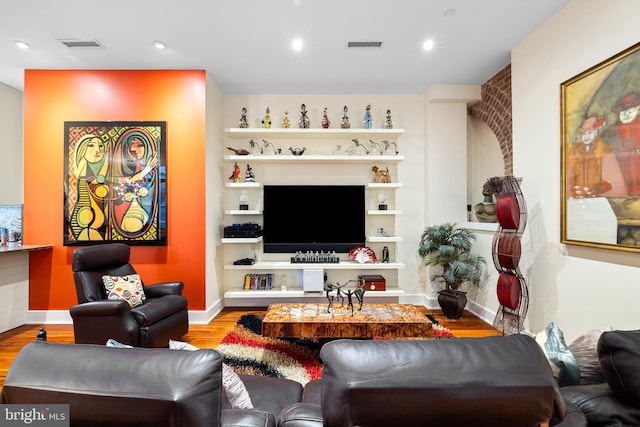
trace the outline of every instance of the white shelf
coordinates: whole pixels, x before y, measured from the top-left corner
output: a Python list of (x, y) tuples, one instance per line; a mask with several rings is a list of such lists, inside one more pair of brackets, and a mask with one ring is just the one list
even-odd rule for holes
[(368, 183), (366, 188), (375, 189), (396, 189), (402, 187), (402, 183)]
[(260, 237), (254, 238), (223, 238), (221, 239), (221, 243), (226, 244), (239, 244), (254, 243), (258, 243), (262, 241), (264, 239), (261, 235)]
[(225, 210), (225, 215), (261, 215), (263, 211), (257, 210)]
[[(404, 156), (398, 155), (393, 156), (373, 155), (355, 155), (351, 156), (345, 155), (304, 155), (297, 156), (285, 154), (279, 155), (224, 155), (224, 161), (259, 162), (316, 162), (321, 163), (332, 162), (355, 163), (380, 162), (399, 162), (404, 160)], [(372, 188), (397, 188), (402, 184), (377, 184), (381, 186)]]
[(225, 270), (302, 270), (305, 268), (315, 268), (329, 270), (395, 270), (404, 268), (404, 264), (399, 262), (383, 263), (359, 263), (351, 261), (342, 261), (339, 263), (292, 263), (288, 261), (279, 261), (267, 262), (261, 261), (251, 265), (240, 265), (226, 264), (224, 267)]
[(339, 138), (351, 139), (360, 137), (379, 138), (396, 139), (404, 133), (404, 129), (362, 129), (354, 128), (350, 129), (334, 128), (309, 128), (305, 129), (295, 128), (225, 128), (224, 132), (226, 136), (233, 138), (314, 138), (341, 139)]
[(402, 242), (402, 237), (394, 236), (387, 237), (375, 236), (367, 236), (366, 238), (367, 242), (376, 243), (385, 243)]
[(230, 188), (259, 188), (263, 185), (261, 183), (253, 182), (242, 182), (238, 183), (225, 183), (225, 187)]
[(401, 215), (402, 211), (400, 210), (368, 210), (366, 215)]
[[(248, 298), (252, 299), (269, 298), (281, 298), (304, 297), (320, 297), (326, 301), (326, 297), (324, 292), (305, 292), (301, 289), (288, 289), (284, 292), (278, 287), (270, 290), (246, 290), (238, 288), (229, 290), (224, 293), (224, 298)], [(366, 306), (367, 301), (376, 297), (390, 297), (401, 296), (405, 294), (405, 292), (398, 288), (388, 288), (384, 291), (369, 291), (365, 292), (364, 303)]]

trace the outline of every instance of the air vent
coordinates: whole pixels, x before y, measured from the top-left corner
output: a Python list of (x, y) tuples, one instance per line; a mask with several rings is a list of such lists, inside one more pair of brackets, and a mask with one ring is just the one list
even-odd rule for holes
[(101, 48), (102, 46), (98, 41), (94, 40), (78, 40), (72, 39), (74, 40), (57, 40), (66, 46), (70, 48)]
[(379, 48), (383, 45), (381, 41), (351, 41), (347, 43), (347, 47), (350, 48), (368, 48), (372, 47)]

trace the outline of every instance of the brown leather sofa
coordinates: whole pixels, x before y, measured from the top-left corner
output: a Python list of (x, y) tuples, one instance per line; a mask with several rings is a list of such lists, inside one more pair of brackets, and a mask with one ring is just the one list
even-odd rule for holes
[(137, 348), (116, 348), (95, 345), (61, 344), (36, 341), (24, 347), (15, 358), (8, 372), (1, 394), (0, 402), (4, 404), (70, 404), (70, 425), (76, 427), (156, 427), (253, 426), (272, 427), (276, 425), (276, 416), (285, 407), (301, 400), (303, 388), (299, 383), (284, 379), (250, 376), (241, 376), (254, 407), (250, 409), (232, 409), (222, 387), (222, 357), (215, 350), (207, 349), (195, 351)]
[(178, 340), (189, 331), (187, 301), (182, 294), (184, 286), (182, 282), (167, 282), (145, 286), (143, 281), (143, 287), (146, 298), (144, 304), (131, 308), (127, 301), (107, 299), (102, 276), (123, 276), (137, 273), (129, 261), (130, 249), (128, 245), (121, 243), (113, 243), (81, 248), (74, 251), (72, 258), (72, 267), (78, 303), (70, 308), (70, 313), (73, 320), (75, 342), (85, 344), (104, 344), (110, 339), (137, 347), (167, 347), (170, 339)]
[(321, 357), (324, 363), (323, 378), (306, 385), (302, 402), (291, 405), (280, 413), (279, 425), (283, 427), (396, 426), (475, 426), (537, 426), (547, 422), (551, 425), (574, 426), (586, 426), (583, 416), (577, 411), (571, 411), (569, 417), (563, 400), (546, 358), (537, 343), (530, 336), (514, 335), (509, 337), (465, 338), (450, 340), (407, 341), (375, 341), (341, 340), (328, 343), (321, 349)]
[(579, 408), (586, 416), (589, 427), (612, 426), (640, 426), (640, 330), (630, 331), (618, 331), (605, 331), (600, 337), (597, 347), (599, 362), (606, 383), (567, 386), (560, 389), (565, 399)]

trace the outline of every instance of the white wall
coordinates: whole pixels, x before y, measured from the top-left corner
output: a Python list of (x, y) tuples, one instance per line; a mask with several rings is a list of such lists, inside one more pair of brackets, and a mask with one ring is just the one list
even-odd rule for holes
[(23, 123), (22, 116), (23, 108), (22, 93), (16, 89), (0, 83), (0, 184), (0, 205), (18, 205), (23, 203), (23, 155), (22, 132)]
[(608, 326), (621, 329), (635, 329), (639, 327), (637, 312), (640, 306), (639, 254), (566, 246), (560, 243), (560, 83), (580, 73), (640, 41), (640, 2), (636, 0), (617, 0), (606, 2), (595, 0), (573, 0), (512, 51), (512, 73), (514, 156), (514, 174), (523, 178), (522, 187), (529, 209), (528, 232), (531, 244), (523, 249), (531, 259), (531, 266), (527, 273), (531, 297), (527, 328), (536, 333), (553, 320), (564, 331), (567, 342), (590, 329)]

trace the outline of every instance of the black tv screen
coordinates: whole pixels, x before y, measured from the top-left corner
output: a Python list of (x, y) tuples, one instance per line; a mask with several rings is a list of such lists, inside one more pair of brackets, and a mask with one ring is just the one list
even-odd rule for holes
[(263, 243), (265, 253), (293, 253), (299, 251), (318, 251), (346, 253), (355, 247), (365, 245), (365, 186), (352, 185), (265, 185), (263, 191), (264, 202), (263, 217)]

